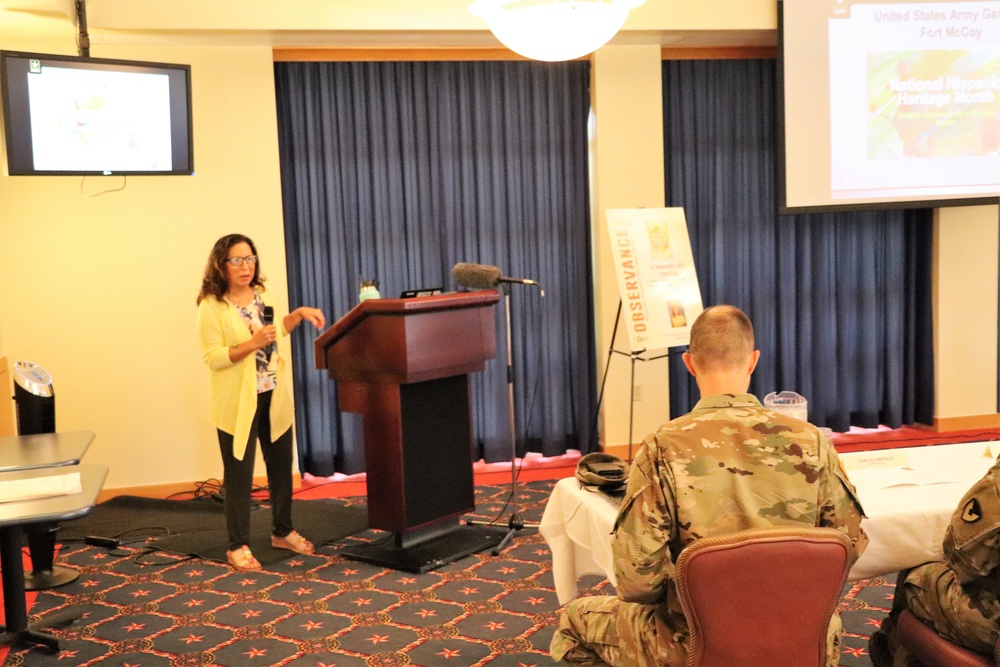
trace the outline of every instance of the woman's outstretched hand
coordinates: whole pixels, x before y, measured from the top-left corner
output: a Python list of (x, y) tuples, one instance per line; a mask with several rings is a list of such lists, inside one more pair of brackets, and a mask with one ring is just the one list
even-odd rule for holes
[(294, 330), (302, 321), (307, 321), (313, 325), (317, 330), (322, 330), (325, 326), (326, 321), (323, 312), (316, 308), (303, 306), (296, 309), (286, 319), (286, 330), (290, 332)]

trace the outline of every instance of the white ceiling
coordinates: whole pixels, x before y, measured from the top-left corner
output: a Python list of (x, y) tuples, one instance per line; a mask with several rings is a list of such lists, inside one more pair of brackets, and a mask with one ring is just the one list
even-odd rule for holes
[[(499, 43), (467, 9), (469, 0), (171, 0), (87, 0), (85, 11), (92, 46), (140, 44), (265, 44), (275, 47), (498, 47)], [(773, 0), (650, 0), (632, 12), (628, 21), (613, 43), (653, 43), (680, 48), (729, 47), (769, 47), (775, 44), (776, 4)], [(73, 43), (76, 35), (74, 0), (0, 0), (0, 46), (24, 41)]]

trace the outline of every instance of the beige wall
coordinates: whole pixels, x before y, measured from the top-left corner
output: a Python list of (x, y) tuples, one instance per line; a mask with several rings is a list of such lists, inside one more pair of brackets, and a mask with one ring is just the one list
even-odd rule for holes
[[(662, 123), (662, 81), (661, 49), (657, 43), (643, 45), (609, 46), (594, 54), (592, 72), (592, 107), (594, 117), (591, 154), (594, 188), (592, 196), (593, 244), (595, 267), (595, 305), (598, 321), (596, 346), (600, 374), (607, 367), (607, 376), (601, 410), (601, 439), (607, 449), (625, 445), (626, 458), (630, 430), (634, 442), (669, 419), (667, 359), (634, 362), (636, 392), (631, 392), (632, 368), (629, 339), (623, 318), (614, 334), (614, 328), (620, 297), (604, 211), (610, 208), (663, 207), (665, 198)], [(639, 356), (646, 359), (663, 353), (664, 349)], [(613, 337), (615, 352), (608, 358)]]
[(970, 206), (939, 209), (934, 218), (934, 258), (933, 279), (936, 424), (941, 430), (1000, 426), (997, 409), (998, 227), (998, 206)]
[(0, 437), (17, 435), (16, 421), (13, 402), (13, 387), (8, 360), (4, 357), (0, 356)]
[(250, 235), (258, 245), (264, 269), (281, 305), (287, 298), (271, 49), (263, 47), (103, 48), (99, 56), (191, 63), (193, 73), (195, 176), (129, 177), (123, 190), (104, 192), (123, 185), (119, 177), (0, 177), (0, 324), (4, 333), (0, 356), (35, 361), (51, 373), (56, 396), (57, 429), (97, 432), (86, 460), (109, 465), (108, 489), (222, 477), (214, 430), (205, 418), (207, 371), (201, 360), (194, 329), (196, 296), (207, 255), (217, 237), (236, 230)]

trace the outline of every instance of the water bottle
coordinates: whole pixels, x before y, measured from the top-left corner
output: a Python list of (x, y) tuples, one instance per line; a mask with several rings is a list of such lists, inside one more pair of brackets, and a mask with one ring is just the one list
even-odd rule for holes
[(379, 282), (378, 280), (367, 280), (362, 277), (361, 280), (361, 285), (359, 293), (359, 301), (364, 301), (368, 299), (376, 299), (380, 298), (380, 294), (378, 290)]

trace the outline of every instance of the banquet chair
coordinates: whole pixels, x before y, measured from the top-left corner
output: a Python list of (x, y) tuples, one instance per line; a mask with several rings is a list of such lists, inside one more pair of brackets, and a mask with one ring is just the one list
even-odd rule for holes
[(996, 667), (1000, 662), (1000, 639), (995, 646), (993, 656), (978, 653), (956, 644), (942, 637), (908, 610), (904, 610), (899, 616), (894, 637), (896, 644), (905, 650), (912, 658), (917, 660), (925, 667)]
[(851, 562), (852, 548), (848, 537), (836, 529), (805, 526), (752, 529), (695, 540), (682, 551), (676, 563), (675, 579), (681, 603), (689, 625), (688, 667), (731, 667), (735, 665), (767, 665), (771, 667), (805, 667), (826, 665), (827, 628), (841, 597)]

